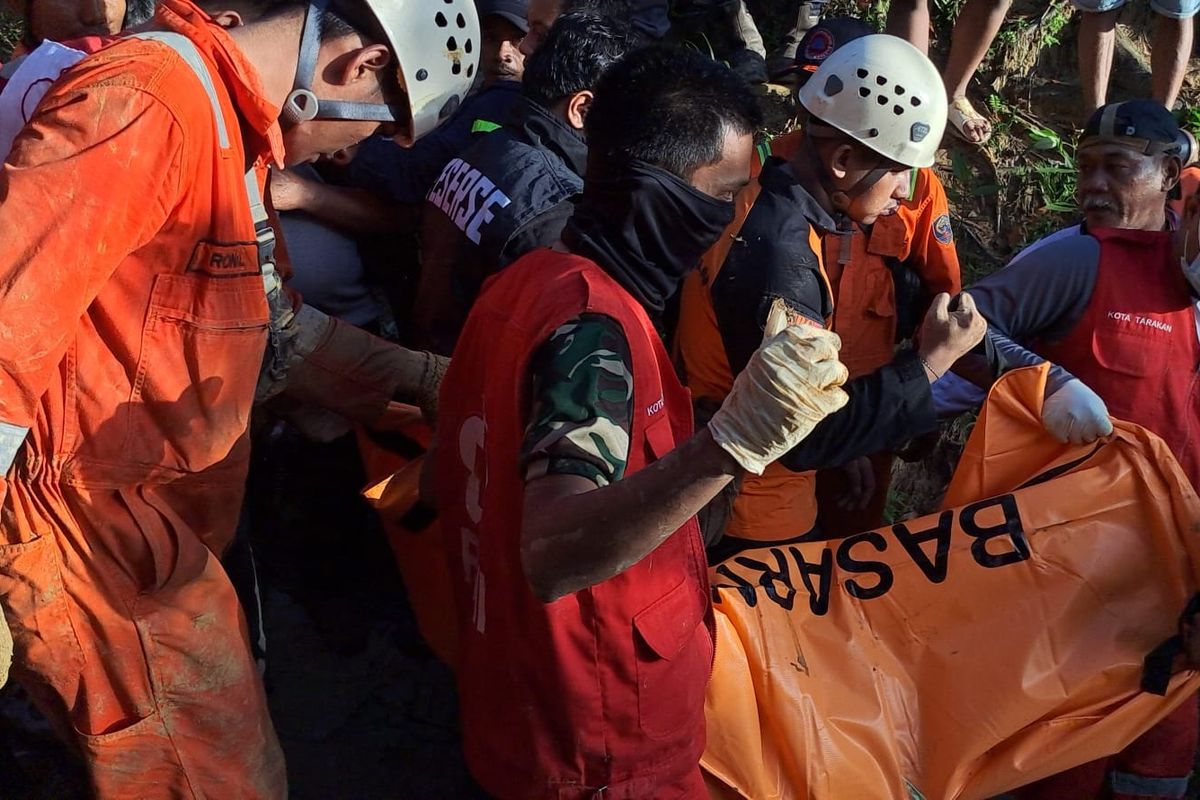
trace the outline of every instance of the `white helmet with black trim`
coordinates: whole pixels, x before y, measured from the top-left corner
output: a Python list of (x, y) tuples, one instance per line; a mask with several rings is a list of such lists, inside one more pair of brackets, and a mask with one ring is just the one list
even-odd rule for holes
[[(430, 132), (455, 112), (472, 84), (478, 65), (480, 42), (479, 19), (472, 0), (310, 0), (304, 24), (294, 89), (286, 99), (282, 117), (292, 123), (315, 119), (370, 120), (401, 123), (412, 142)], [(356, 103), (316, 98), (312, 88), (320, 42), (320, 22), (324, 12), (332, 6), (333, 12), (341, 14), (341, 2), (361, 3), (374, 16), (396, 61), (398, 77), (407, 102), (407, 108), (395, 108), (383, 103)]]
[(814, 117), (891, 160), (909, 167), (932, 167), (947, 122), (948, 104), (942, 78), (930, 60), (909, 42), (887, 34), (873, 34), (847, 42), (828, 56), (799, 92), (799, 101)]

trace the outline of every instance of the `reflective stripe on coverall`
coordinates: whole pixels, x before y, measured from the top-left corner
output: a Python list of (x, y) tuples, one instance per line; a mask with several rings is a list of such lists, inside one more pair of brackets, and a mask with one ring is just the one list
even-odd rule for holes
[(241, 505), (248, 455), (247, 422), (267, 338), (268, 310), (244, 178), (243, 122), (262, 176), (268, 154), (277, 160), (282, 147), (274, 107), (264, 99), (256, 74), (227, 36), (185, 1), (166, 0), (157, 20), (191, 39), (204, 60), (228, 137), (221, 147), (210, 98), (180, 54), (159, 42), (124, 40), (80, 63), (50, 90), (30, 124), (16, 139), (0, 182), (0, 418), (11, 430), (31, 429), (5, 479), (0, 544), (0, 600), (13, 630), (17, 660), (14, 673), (63, 734), (79, 744), (97, 797), (279, 798), (287, 794), (282, 755), (272, 729), (237, 598), (217, 558), (231, 537)]

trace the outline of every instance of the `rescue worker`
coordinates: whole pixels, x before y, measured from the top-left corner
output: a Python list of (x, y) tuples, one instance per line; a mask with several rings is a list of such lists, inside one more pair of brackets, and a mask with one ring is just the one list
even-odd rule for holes
[(217, 559), (233, 534), (245, 486), (250, 404), (282, 393), (369, 424), (395, 399), (433, 410), (441, 361), (396, 347), (296, 302), (282, 289), (262, 194), (268, 163), (301, 163), (349, 146), (382, 127), (409, 143), (450, 115), (470, 83), (479, 28), (470, 2), (446, 2), (425, 14), (386, 0), (288, 3), (228, 32), (187, 0), (163, 0), (152, 25), (77, 63), (54, 83), (13, 145), (0, 174), (0, 500), (0, 604), (14, 635), (15, 676), (85, 759), (94, 792), (101, 799), (151, 796), (284, 797), (287, 782), (236, 596)]
[[(789, 158), (769, 157), (756, 182), (739, 199), (739, 217), (702, 261), (700, 276), (686, 285), (681, 304), (678, 350), (683, 370), (701, 415), (721, 402), (761, 335), (773, 298), (783, 298), (794, 317), (818, 326), (839, 325), (835, 301), (839, 288), (852, 304), (847, 336), (863, 339), (848, 354), (858, 375), (847, 386), (850, 402), (762, 476), (747, 476), (730, 508), (711, 512), (705, 539), (715, 545), (724, 529), (730, 539), (713, 552), (714, 559), (751, 541), (776, 541), (818, 535), (813, 469), (843, 465), (934, 430), (936, 425), (929, 385), (981, 340), (985, 327), (968, 300), (958, 311), (949, 311), (949, 293), (938, 294), (924, 320), (917, 350), (892, 355), (896, 325), (891, 319), (873, 328), (861, 322), (877, 310), (895, 316), (893, 276), (909, 277), (905, 270), (890, 270), (870, 254), (944, 264), (947, 256), (929, 254), (931, 227), (936, 248), (939, 228), (949, 228), (929, 171), (917, 205), (901, 208), (911, 193), (914, 170), (931, 167), (945, 122), (945, 102), (937, 72), (925, 56), (897, 37), (874, 34), (840, 44), (801, 88), (798, 99), (808, 114), (801, 137), (784, 140)], [(954, 289), (954, 280), (939, 267), (927, 268), (933, 288)], [(843, 265), (846, 242), (858, 257)], [(905, 216), (923, 228), (908, 235)], [(873, 268), (859, 284), (855, 269)], [(854, 223), (865, 233), (853, 237)], [(878, 243), (873, 227), (881, 226)]]
[(528, 251), (556, 243), (581, 189), (587, 154), (583, 128), (597, 78), (633, 46), (633, 33), (625, 23), (583, 13), (560, 15), (539, 50), (529, 58), (521, 94), (505, 127), (477, 142), (448, 164), (426, 198), (422, 227), (422, 274), (414, 309), (417, 341), (437, 352), (449, 353), (484, 280)]
[[(1172, 231), (1166, 205), (1185, 165), (1194, 155), (1195, 143), (1159, 103), (1145, 99), (1104, 105), (1088, 121), (1076, 150), (1078, 202), (1085, 218), (1082, 229), (1036, 247), (1015, 262), (972, 287), (970, 292), (989, 324), (989, 336), (1001, 356), (1012, 366), (1052, 361), (1042, 418), (1048, 430), (1061, 441), (1090, 442), (1113, 431), (1109, 414), (1142, 425), (1165, 439), (1194, 486), (1200, 486), (1200, 451), (1191, 427), (1200, 425), (1200, 389), (1193, 378), (1200, 361), (1196, 316), (1200, 281), (1200, 197), (1188, 196), (1179, 229)], [(1107, 787), (1115, 799), (1184, 797), (1197, 745), (1197, 705), (1192, 698), (1120, 753), (1039, 782), (1016, 793), (1021, 800), (1095, 798)]]
[[(418, 209), (444, 166), (481, 135), (497, 130), (507, 117), (519, 95), (525, 57), (519, 45), (527, 30), (525, 18), (527, 0), (478, 0), (482, 37), (478, 85), (451, 120), (413, 147), (399, 147), (387, 137), (373, 137), (361, 145), (348, 172), (348, 181), (354, 187), (367, 190), (396, 204), (412, 204)], [(420, 218), (415, 213), (403, 215), (397, 222), (413, 225), (402, 232), (415, 233)]]
[(520, 44), (521, 51), (527, 58), (535, 53), (560, 15), (573, 12), (588, 12), (602, 17), (630, 22), (635, 29), (652, 39), (661, 39), (667, 28), (665, 3), (661, 0), (529, 0), (527, 15), (528, 32)]
[(435, 470), (437, 499), (459, 601), (462, 656), (458, 670), (465, 753), (471, 772), (487, 792), (500, 798), (706, 798), (698, 761), (704, 746), (704, 694), (713, 656), (712, 613), (695, 512), (743, 469), (759, 472), (844, 401), (834, 335), (792, 325), (766, 340), (707, 428), (693, 435), (689, 397), (677, 379), (653, 321), (686, 273), (732, 218), (732, 200), (749, 177), (758, 113), (747, 87), (727, 68), (696, 53), (655, 46), (632, 52), (600, 78), (586, 125), (589, 153), (583, 195), (558, 244), (525, 255), (488, 283), (469, 316), (443, 387)]
[(112, 35), (124, 29), (145, 23), (154, 15), (154, 0), (9, 0), (3, 5), (24, 20), (23, 36), (17, 54), (33, 49), (43, 41), (62, 41), (84, 37)]
[[(894, 214), (883, 216), (866, 229), (853, 223), (848, 231), (824, 237), (823, 261), (833, 294), (834, 312), (832, 327), (842, 340), (840, 358), (849, 369), (851, 380), (874, 371), (892, 361), (897, 343), (912, 338), (933, 297), (943, 292), (955, 295), (961, 290), (960, 270), (945, 190), (932, 168), (915, 169), (911, 196), (901, 201)], [(822, 470), (817, 475), (817, 507), (822, 530), (849, 532), (874, 528), (882, 524), (893, 459), (890, 449), (857, 459), (842, 468)], [(875, 33), (873, 27), (855, 17), (832, 17), (809, 30), (798, 48), (793, 74), (801, 86), (833, 51), (850, 41)], [(772, 151), (782, 158), (792, 157), (803, 139), (799, 131), (774, 140)]]

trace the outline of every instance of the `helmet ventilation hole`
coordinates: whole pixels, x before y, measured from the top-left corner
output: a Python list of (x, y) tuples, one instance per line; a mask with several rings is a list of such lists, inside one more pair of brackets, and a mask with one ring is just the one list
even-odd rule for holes
[(876, 77), (876, 83), (878, 86), (882, 86), (886, 85), (888, 81), (885, 76), (880, 75)]
[(446, 42), (446, 46), (447, 50), (452, 52), (457, 50), (458, 48), (457, 40), (454, 36), (450, 36)]
[(920, 98), (916, 97), (912, 97), (910, 102), (913, 107), (918, 107), (922, 104)]
[(900, 116), (904, 114), (904, 110), (902, 106), (896, 104), (893, 108), (893, 112), (896, 116)]
[(858, 68), (856, 75), (861, 79), (865, 79), (869, 77), (869, 73), (866, 69)]
[(905, 95), (906, 91), (903, 86), (897, 85), (894, 90), (896, 95), (899, 96)]
[(442, 12), (438, 12), (435, 16), (435, 22), (437, 26), (442, 28), (447, 27), (448, 21), (445, 16)]
[(461, 29), (466, 29), (466, 21), (464, 16), (460, 12), (457, 16), (456, 20), (457, 26)]
[(864, 86), (859, 88), (859, 93), (861, 97), (866, 98), (870, 96), (872, 92), (868, 88)]
[(887, 105), (889, 101), (887, 97), (881, 94), (877, 98), (877, 103), (881, 106)]
[(473, 50), (473, 44), (471, 40), (467, 39), (464, 44), (464, 53), (471, 54)]

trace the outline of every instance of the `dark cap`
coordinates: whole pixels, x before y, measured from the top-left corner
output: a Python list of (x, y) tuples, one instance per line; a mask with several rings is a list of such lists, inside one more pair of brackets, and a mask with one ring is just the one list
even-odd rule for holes
[(514, 25), (524, 33), (528, 33), (527, 11), (529, 4), (528, 0), (477, 0), (476, 5), (480, 19), (490, 15), (500, 16)]
[(1187, 165), (1195, 155), (1195, 141), (1188, 132), (1182, 129), (1172, 114), (1160, 103), (1150, 100), (1130, 100), (1106, 105), (1095, 111), (1084, 127), (1077, 150), (1101, 144), (1118, 144), (1148, 155), (1178, 155)]
[(799, 76), (802, 81), (817, 70), (826, 58), (838, 48), (853, 40), (878, 33), (871, 25), (860, 19), (849, 16), (838, 16), (821, 20), (817, 25), (809, 29), (797, 45), (796, 53), (793, 63), (783, 74), (808, 73)]

